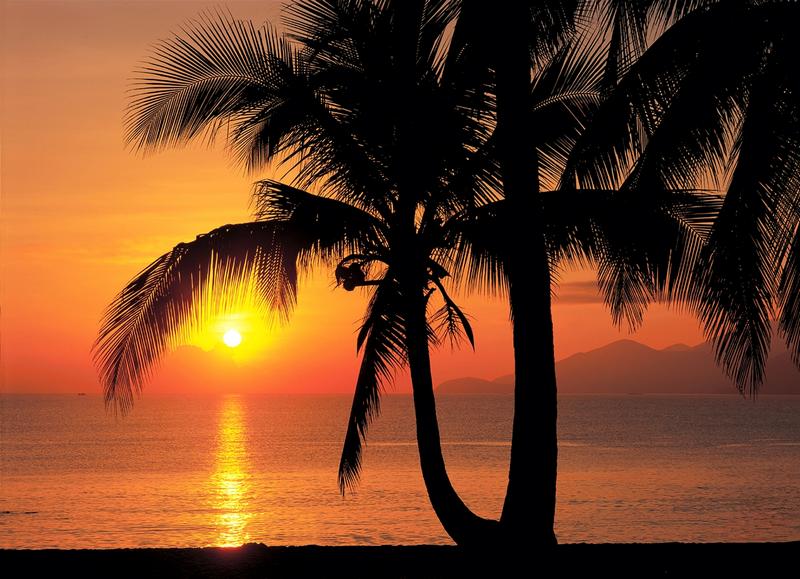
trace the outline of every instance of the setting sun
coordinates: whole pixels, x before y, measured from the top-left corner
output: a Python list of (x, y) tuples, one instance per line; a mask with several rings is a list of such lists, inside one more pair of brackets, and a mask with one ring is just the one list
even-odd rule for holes
[(224, 343), (230, 348), (234, 348), (240, 345), (242, 338), (241, 334), (235, 329), (230, 329), (224, 334), (223, 339)]

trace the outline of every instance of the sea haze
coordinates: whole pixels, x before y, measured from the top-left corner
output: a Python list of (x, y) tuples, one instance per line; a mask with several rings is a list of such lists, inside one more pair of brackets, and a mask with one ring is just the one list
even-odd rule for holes
[[(427, 501), (418, 467), (410, 396), (385, 396), (382, 415), (370, 431), (362, 479), (355, 494), (339, 495), (336, 471), (350, 403), (348, 396), (143, 396), (130, 416), (119, 420), (106, 413), (98, 396), (0, 396), (0, 548), (87, 548), (230, 545), (256, 541), (274, 545), (319, 544), (331, 545), (449, 543)], [(800, 540), (800, 397), (761, 396), (755, 403), (735, 396), (564, 396), (559, 400), (561, 445), (557, 531), (560, 542), (775, 541)], [(467, 503), (482, 515), (495, 517), (501, 509), (507, 472), (512, 401), (509, 396), (451, 395), (438, 398), (447, 468)]]

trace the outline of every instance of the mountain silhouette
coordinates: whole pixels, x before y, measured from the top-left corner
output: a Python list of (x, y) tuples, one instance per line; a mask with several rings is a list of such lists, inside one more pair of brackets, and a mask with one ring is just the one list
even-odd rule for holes
[[(677, 344), (658, 350), (632, 340), (619, 340), (597, 349), (572, 355), (558, 362), (556, 366), (560, 393), (594, 394), (732, 394), (736, 392), (735, 387), (715, 363), (713, 349), (707, 342), (693, 347)], [(800, 373), (791, 361), (788, 352), (779, 350), (770, 357), (766, 369), (766, 380), (760, 391), (764, 394), (800, 394)], [(507, 374), (492, 380), (468, 377), (454, 379), (441, 383), (437, 390), (440, 394), (511, 394), (513, 390), (513, 374)]]

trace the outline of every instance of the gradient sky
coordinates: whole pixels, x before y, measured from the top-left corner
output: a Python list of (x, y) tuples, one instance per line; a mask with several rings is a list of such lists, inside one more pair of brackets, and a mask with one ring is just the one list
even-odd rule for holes
[[(122, 122), (131, 73), (158, 39), (165, 38), (203, 10), (214, 9), (219, 3), (176, 1), (58, 0), (0, 1), (2, 29), (2, 139), (0, 175), (0, 304), (2, 308), (0, 361), (3, 392), (98, 392), (100, 388), (89, 354), (104, 307), (134, 274), (174, 245), (220, 225), (247, 220), (250, 183), (258, 178), (281, 176), (278, 172), (246, 175), (229, 160), (221, 146), (210, 150), (199, 145), (143, 157), (124, 149)], [(266, 328), (255, 320), (246, 321), (245, 340), (260, 346), (237, 358), (221, 344), (222, 331), (213, 326), (196, 343), (214, 351), (185, 348), (165, 360), (163, 372), (148, 386), (148, 391), (191, 390), (199, 372), (218, 391), (259, 391), (350, 392), (356, 375), (355, 331), (367, 299), (365, 293), (332, 291), (332, 272), (320, 271), (301, 285), (298, 307), (289, 326)], [(466, 375), (492, 378), (512, 371), (508, 309), (501, 300), (463, 295), (461, 302), (474, 320), (478, 349), (453, 352), (448, 347), (434, 354), (435, 382)], [(614, 328), (592, 285), (592, 272), (571, 272), (563, 281), (554, 308), (557, 359), (629, 336)], [(695, 320), (654, 306), (634, 339), (658, 348), (681, 342), (693, 345), (703, 340)], [(226, 2), (234, 17), (277, 20), (280, 1)], [(408, 389), (407, 379), (400, 377), (398, 391)]]

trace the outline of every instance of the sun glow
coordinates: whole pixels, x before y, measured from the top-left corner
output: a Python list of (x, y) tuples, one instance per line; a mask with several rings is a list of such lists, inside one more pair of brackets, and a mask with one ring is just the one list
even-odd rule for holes
[(242, 307), (235, 310), (212, 315), (201, 322), (187, 337), (183, 343), (197, 347), (207, 352), (216, 353), (241, 364), (248, 363), (257, 360), (264, 360), (269, 351), (269, 347), (272, 342), (273, 326), (268, 318), (254, 308)]
[(229, 329), (223, 336), (223, 341), (225, 345), (231, 348), (234, 348), (240, 345), (242, 341), (242, 337), (240, 333), (235, 329)]
[(271, 329), (275, 318), (260, 296), (257, 278), (253, 275), (240, 283), (228, 286), (223, 283), (220, 287), (213, 281), (203, 288), (202, 295), (198, 296), (193, 314), (186, 324), (184, 333), (177, 338), (178, 345), (188, 345), (197, 347), (208, 352), (224, 352), (226, 358), (242, 363), (262, 358), (270, 342)]

